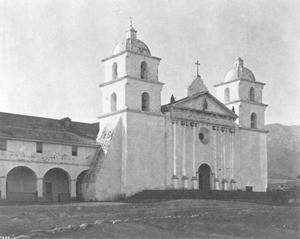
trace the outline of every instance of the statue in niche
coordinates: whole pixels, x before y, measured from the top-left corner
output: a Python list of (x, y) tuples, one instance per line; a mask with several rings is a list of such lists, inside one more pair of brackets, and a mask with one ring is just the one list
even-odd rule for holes
[(172, 94), (170, 100), (171, 105), (173, 103), (175, 103), (175, 98)]
[(206, 98), (203, 100), (203, 105), (202, 103), (203, 110), (207, 110), (208, 106), (208, 104)]

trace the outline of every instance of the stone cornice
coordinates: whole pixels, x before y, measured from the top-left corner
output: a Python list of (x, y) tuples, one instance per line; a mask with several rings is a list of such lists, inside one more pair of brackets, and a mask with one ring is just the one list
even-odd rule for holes
[(180, 117), (171, 117), (171, 122), (176, 124), (180, 121), (183, 122), (184, 120), (185, 124), (181, 123), (182, 126), (188, 126), (190, 125), (192, 127), (198, 127), (197, 123), (198, 124), (204, 124), (209, 125), (216, 128), (213, 130), (217, 130), (220, 128), (221, 131), (224, 132), (227, 130), (222, 130), (222, 126), (223, 128), (234, 129), (232, 128), (236, 129), (237, 127), (237, 125), (235, 124), (230, 125), (210, 122), (210, 121), (201, 120), (191, 119), (187, 119)]
[(97, 148), (100, 147), (100, 143), (99, 145), (95, 144), (84, 144), (72, 143), (61, 141), (52, 141), (42, 140), (38, 140), (23, 138), (18, 138), (7, 136), (0, 136), (1, 139), (13, 140), (18, 141), (37, 142), (52, 144), (66, 145), (71, 146), (89, 147), (93, 147)]
[(119, 53), (103, 59), (100, 61), (104, 62), (111, 59), (119, 56), (126, 53), (129, 53), (145, 57), (150, 58), (157, 60), (159, 60), (160, 62), (161, 58), (148, 55), (141, 54), (128, 50), (124, 50), (126, 51), (123, 51)]
[(240, 100), (236, 100), (234, 101), (230, 101), (232, 102), (225, 103), (225, 105), (229, 105), (241, 102), (250, 104), (254, 104), (255, 105), (267, 107), (269, 105), (258, 102), (254, 101)]
[(159, 113), (148, 111), (137, 110), (133, 109), (127, 108), (125, 109), (119, 110), (105, 114), (97, 117), (99, 119), (105, 118), (111, 116), (127, 112), (131, 112), (135, 113), (151, 115), (161, 117), (165, 117), (167, 116), (161, 113)]
[(215, 117), (216, 115), (221, 117), (222, 118), (226, 119), (226, 118), (230, 119), (234, 119), (239, 118), (234, 115), (224, 114), (216, 112), (201, 110), (191, 108), (187, 107), (179, 107), (170, 105), (170, 106), (167, 107), (170, 109), (176, 109), (184, 111), (188, 111), (193, 112), (199, 114), (199, 113), (202, 114), (213, 116)]
[(269, 131), (264, 129), (262, 129), (252, 128), (239, 126), (239, 129), (242, 130), (252, 131), (256, 132), (265, 133), (269, 133)]
[[(64, 162), (50, 162), (35, 160), (30, 160), (32, 161), (21, 159), (18, 156), (15, 160), (13, 159), (0, 159), (0, 161), (15, 162), (18, 164), (32, 163), (37, 164), (35, 163), (42, 164), (50, 164), (52, 166), (56, 164), (59, 165), (75, 166), (86, 167), (88, 169), (90, 166), (90, 164), (86, 165), (79, 164), (72, 162), (68, 163)], [(2, 177), (6, 177), (4, 176), (0, 176), (0, 178)], [(38, 177), (37, 179), (39, 179)]]
[(241, 79), (232, 80), (230, 81), (224, 82), (214, 85), (214, 87), (218, 87), (219, 86), (224, 85), (235, 82), (240, 81), (244, 81), (252, 83), (261, 85), (265, 85), (265, 83), (256, 81), (253, 81), (241, 78)]
[(162, 85), (166, 84), (158, 81), (151, 80), (147, 80), (139, 78), (133, 77), (126, 75), (128, 76), (124, 76), (112, 81), (106, 82), (99, 85), (101, 87), (102, 87), (119, 82), (126, 79), (135, 80), (148, 83), (156, 84), (161, 85)]

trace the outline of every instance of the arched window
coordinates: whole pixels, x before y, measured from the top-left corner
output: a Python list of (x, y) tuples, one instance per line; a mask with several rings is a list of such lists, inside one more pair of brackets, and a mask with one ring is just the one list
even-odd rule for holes
[(252, 113), (251, 116), (251, 128), (257, 128), (257, 117), (255, 113)]
[(116, 93), (113, 93), (111, 96), (111, 112), (113, 112), (117, 110), (117, 97)]
[(114, 62), (112, 68), (112, 79), (115, 80), (118, 78), (118, 66), (116, 62)]
[(150, 107), (150, 98), (148, 93), (146, 92), (145, 91), (142, 95), (142, 111), (149, 111)]
[(226, 88), (224, 92), (224, 102), (226, 103), (230, 102), (230, 92), (229, 88)]
[(249, 97), (250, 101), (255, 101), (255, 92), (253, 87), (251, 87), (249, 91)]
[(141, 64), (141, 79), (146, 79), (147, 78), (148, 68), (147, 64), (144, 60)]

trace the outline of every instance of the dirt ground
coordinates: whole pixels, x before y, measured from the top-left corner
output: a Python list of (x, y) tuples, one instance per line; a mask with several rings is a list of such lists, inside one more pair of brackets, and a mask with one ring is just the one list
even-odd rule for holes
[(299, 227), (300, 223), (300, 207), (284, 206), (274, 206), (228, 201), (192, 200), (175, 200), (171, 201), (150, 203), (79, 203), (56, 205), (30, 205), (0, 206), (0, 237), (12, 238), (21, 234), (26, 234), (35, 229), (49, 230), (58, 227), (66, 227), (71, 224), (77, 226), (83, 223), (93, 223), (98, 220), (103, 223), (80, 230), (44, 236), (44, 238), (123, 238), (218, 238), (222, 239), (231, 238), (287, 238), (291, 239), (300, 237)]

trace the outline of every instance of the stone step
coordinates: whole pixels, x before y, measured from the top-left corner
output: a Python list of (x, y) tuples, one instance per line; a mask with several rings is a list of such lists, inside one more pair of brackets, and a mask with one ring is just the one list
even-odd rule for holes
[(184, 199), (199, 199), (222, 200), (263, 200), (267, 199), (267, 194), (264, 192), (256, 192), (234, 191), (230, 191), (208, 190), (145, 190), (138, 193), (128, 198), (127, 201), (141, 201), (145, 200), (146, 201), (153, 200), (151, 201), (160, 200)]

